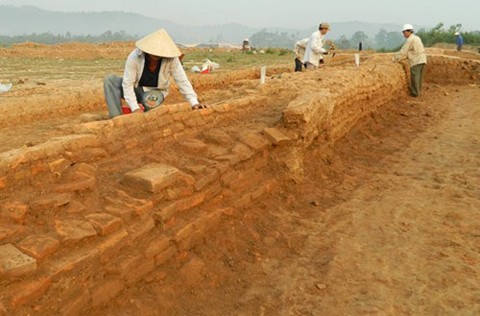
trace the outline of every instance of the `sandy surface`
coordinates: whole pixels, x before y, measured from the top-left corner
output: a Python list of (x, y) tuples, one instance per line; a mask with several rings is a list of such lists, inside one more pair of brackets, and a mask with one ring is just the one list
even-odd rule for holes
[(479, 222), (480, 218), (480, 128), (479, 87), (445, 87), (450, 92), (447, 97), (440, 88), (431, 87), (420, 100), (406, 99), (390, 104), (359, 125), (333, 148), (327, 151), (321, 146), (311, 152), (308, 157), (310, 169), (304, 183), (285, 183), (282, 191), (270, 196), (256, 206), (245, 210), (244, 216), (233, 220), (194, 249), (194, 254), (184, 268), (177, 269), (174, 263), (168, 270), (159, 271), (144, 283), (128, 290), (109, 305), (94, 314), (127, 315), (440, 315), (475, 315), (480, 313), (480, 262)]
[[(425, 94), (417, 100), (403, 96), (383, 107), (358, 124), (332, 147), (319, 143), (314, 144), (305, 157), (305, 178), (301, 181), (295, 180), (279, 165), (269, 166), (266, 179), (282, 178), (280, 188), (253, 205), (234, 214), (221, 228), (209, 234), (189, 252), (180, 254), (167, 266), (159, 268), (142, 282), (128, 288), (103, 307), (84, 312), (88, 315), (480, 315), (480, 106), (479, 85), (445, 86), (430, 83), (425, 85)], [(57, 76), (58, 69), (48, 60), (27, 77), (20, 75), (33, 67), (29, 63), (21, 70), (22, 60), (9, 56), (10, 52), (0, 51), (0, 61), (19, 71), (6, 79), (24, 79), (22, 87), (0, 98), (9, 107), (2, 113), (14, 116), (8, 125), (0, 126), (0, 152), (41, 143), (55, 136), (67, 134), (83, 120), (82, 113), (106, 114), (99, 85), (105, 72), (117, 71), (122, 64), (115, 58), (97, 68), (95, 63), (69, 58), (78, 54), (79, 46), (73, 46), (60, 62), (69, 73), (67, 77)], [(278, 84), (276, 98), (265, 98), (269, 106), (256, 108), (243, 117), (233, 115), (221, 129), (238, 134), (270, 126), (281, 119), (281, 112), (295, 94)], [(209, 104), (258, 94), (256, 78), (244, 79), (248, 73), (239, 73), (210, 82), (198, 82), (198, 90)], [(109, 46), (93, 56), (88, 45), (81, 53), (94, 58), (124, 54), (127, 47), (113, 48)], [(144, 154), (140, 148), (125, 154), (132, 160)], [(28, 106), (17, 105), (17, 100), (33, 97)], [(25, 45), (31, 56), (37, 58), (35, 47)], [(35, 188), (23, 188), (21, 194), (27, 194)], [(169, 102), (179, 102), (178, 92)], [(174, 146), (169, 153), (173, 156), (177, 150)], [(72, 109), (70, 103), (80, 107)]]

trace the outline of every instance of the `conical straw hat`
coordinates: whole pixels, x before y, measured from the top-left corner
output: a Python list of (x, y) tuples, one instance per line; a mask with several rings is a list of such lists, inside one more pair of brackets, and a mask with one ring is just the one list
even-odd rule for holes
[(161, 29), (157, 31), (148, 35), (141, 39), (136, 42), (136, 47), (148, 54), (157, 56), (171, 58), (178, 57), (182, 54), (172, 39), (164, 29)]

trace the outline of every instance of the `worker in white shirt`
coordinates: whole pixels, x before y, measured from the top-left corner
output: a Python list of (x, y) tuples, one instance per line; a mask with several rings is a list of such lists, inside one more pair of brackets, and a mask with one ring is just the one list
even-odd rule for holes
[[(112, 118), (122, 114), (143, 112), (160, 106), (169, 92), (170, 84), (170, 77), (173, 77), (181, 93), (189, 103), (193, 109), (202, 109), (206, 107), (199, 103), (197, 96), (182, 66), (179, 58), (182, 54), (166, 31), (161, 29), (135, 42), (136, 48), (129, 55), (126, 62), (123, 78), (115, 75), (110, 75), (105, 78), (104, 83), (104, 89), (105, 97), (110, 117)], [(125, 99), (128, 108), (122, 108), (121, 103), (121, 99)]]
[(407, 58), (410, 66), (410, 92), (411, 96), (416, 97), (420, 96), (424, 74), (424, 68), (427, 62), (427, 59), (424, 47), (422, 41), (419, 37), (414, 34), (414, 27), (410, 24), (405, 24), (402, 30), (403, 36), (407, 39), (406, 41), (398, 53), (394, 57), (394, 61), (399, 61), (403, 59)]
[(309, 38), (304, 38), (304, 39), (297, 41), (294, 46), (295, 60), (295, 72), (301, 72), (304, 64), (303, 61), (305, 53), (306, 48), (308, 44)]
[(328, 51), (323, 48), (324, 44), (324, 36), (330, 31), (330, 27), (329, 23), (324, 22), (319, 25), (319, 30), (312, 34), (309, 40), (306, 48), (304, 57), (303, 62), (306, 66), (307, 69), (314, 69), (318, 68), (320, 61), (324, 59), (322, 55), (328, 54)]

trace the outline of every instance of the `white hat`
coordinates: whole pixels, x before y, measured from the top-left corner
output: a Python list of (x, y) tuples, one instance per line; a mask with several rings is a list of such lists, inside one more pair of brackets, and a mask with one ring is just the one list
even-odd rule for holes
[(178, 57), (182, 54), (176, 45), (173, 40), (163, 28), (159, 30), (150, 34), (139, 40), (135, 43), (136, 47), (144, 52), (155, 56), (171, 58)]
[(413, 25), (409, 24), (405, 24), (403, 27), (402, 32), (407, 30), (411, 30), (413, 31), (414, 29)]
[(460, 33), (459, 32), (455, 32), (454, 36), (455, 35), (460, 35)]

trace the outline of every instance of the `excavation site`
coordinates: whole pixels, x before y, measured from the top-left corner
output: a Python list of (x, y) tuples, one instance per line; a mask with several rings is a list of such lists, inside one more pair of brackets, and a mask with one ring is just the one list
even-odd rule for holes
[[(108, 118), (103, 92), (103, 78), (110, 73), (122, 74), (125, 59), (134, 43), (44, 45), (28, 43), (0, 49), (1, 80), (13, 82), (13, 88), (0, 96), (0, 315), (474, 315), (480, 313), (480, 53), (430, 48), (421, 97), (408, 96), (409, 65), (392, 61), (392, 54), (362, 51), (358, 67), (354, 62), (354, 52), (340, 51), (325, 58), (325, 64), (316, 70), (293, 72), (293, 54), (283, 61), (267, 65), (265, 83), (261, 83), (261, 64), (203, 74), (186, 73), (206, 109), (192, 110), (174, 83), (164, 104), (153, 111)], [(189, 69), (189, 50), (183, 59)]]

